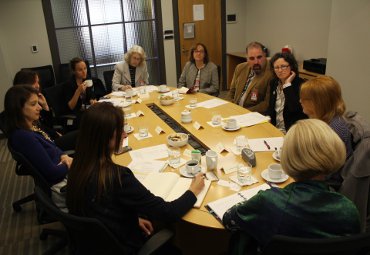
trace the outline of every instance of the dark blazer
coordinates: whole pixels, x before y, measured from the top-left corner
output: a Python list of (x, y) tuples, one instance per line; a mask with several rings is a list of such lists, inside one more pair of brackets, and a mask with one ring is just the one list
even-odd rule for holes
[[(303, 113), (302, 107), (299, 101), (300, 99), (300, 90), (301, 84), (305, 81), (297, 75), (293, 80), (291, 85), (283, 90), (285, 98), (285, 103), (283, 111), (284, 122), (286, 131), (298, 120), (308, 118), (308, 116)], [(278, 84), (279, 80), (275, 77), (270, 83), (270, 96), (268, 109), (265, 115), (269, 115), (271, 118), (271, 123), (276, 126), (276, 114), (275, 107), (277, 95), (276, 91)]]

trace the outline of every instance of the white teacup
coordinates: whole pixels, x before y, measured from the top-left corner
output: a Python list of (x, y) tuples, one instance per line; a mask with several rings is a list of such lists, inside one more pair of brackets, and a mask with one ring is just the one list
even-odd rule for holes
[(237, 128), (237, 120), (233, 118), (231, 118), (227, 120), (226, 123), (226, 128), (233, 129)]
[(206, 153), (206, 162), (207, 170), (217, 170), (217, 166), (218, 156), (216, 152), (211, 150), (208, 150)]
[(89, 87), (93, 86), (93, 81), (90, 79), (86, 80), (84, 81), (86, 82), (84, 82), (86, 86), (87, 87)]
[(196, 160), (190, 160), (186, 162), (185, 168), (187, 173), (191, 175), (195, 175), (201, 171), (201, 168), (198, 161)]
[(268, 173), (270, 178), (273, 179), (281, 179), (283, 176), (284, 172), (282, 168), (281, 164), (275, 163), (273, 163), (268, 166)]
[(160, 85), (159, 87), (159, 91), (162, 92), (166, 92), (167, 90), (167, 86), (165, 85)]

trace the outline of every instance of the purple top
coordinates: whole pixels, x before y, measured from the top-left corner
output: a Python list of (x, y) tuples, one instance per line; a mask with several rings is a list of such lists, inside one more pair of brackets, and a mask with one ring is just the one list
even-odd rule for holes
[(63, 178), (67, 175), (68, 167), (64, 164), (60, 164), (61, 159), (60, 158), (64, 153), (53, 142), (48, 140), (38, 133), (30, 130), (18, 129), (11, 133), (9, 137), (9, 141), (14, 150), (20, 153), (29, 160), (32, 165), (40, 172), (51, 185), (55, 184), (63, 180)]
[(344, 143), (346, 148), (346, 158), (348, 158), (353, 152), (353, 150), (351, 142), (352, 139), (351, 134), (344, 119), (342, 117), (338, 116), (337, 116), (333, 118), (329, 124), (329, 125), (338, 135)]

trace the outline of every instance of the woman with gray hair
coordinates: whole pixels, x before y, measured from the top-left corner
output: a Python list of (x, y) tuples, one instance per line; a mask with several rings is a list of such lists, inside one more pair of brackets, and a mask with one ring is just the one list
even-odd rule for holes
[(144, 50), (141, 46), (135, 45), (130, 48), (130, 50), (124, 54), (124, 61), (120, 62), (121, 63), (116, 64), (114, 74), (112, 80), (112, 87), (113, 91), (124, 90), (134, 87), (150, 83), (148, 81), (149, 75), (147, 70), (146, 59), (146, 55)]
[(325, 122), (315, 119), (308, 119), (299, 121), (290, 128), (285, 138), (281, 156), (281, 164), (286, 173), (296, 181), (283, 188), (273, 187), (259, 193), (247, 201), (234, 206), (226, 212), (223, 218), (223, 223), (227, 229), (244, 233), (256, 240), (261, 247), (265, 246), (274, 235), (281, 235), (308, 238), (326, 238), (351, 235), (360, 232), (360, 224), (358, 211), (354, 204), (340, 193), (332, 192), (325, 182), (325, 177), (329, 174), (335, 172), (343, 165), (346, 155), (345, 146), (338, 136)]

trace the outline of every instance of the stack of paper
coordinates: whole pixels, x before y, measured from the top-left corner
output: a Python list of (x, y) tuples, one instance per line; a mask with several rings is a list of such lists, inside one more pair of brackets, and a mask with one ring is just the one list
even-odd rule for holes
[(244, 127), (252, 126), (261, 123), (269, 122), (270, 118), (261, 114), (257, 112), (252, 112), (250, 113), (246, 113), (248, 114), (230, 116), (229, 118), (232, 118), (236, 119), (239, 126)]

